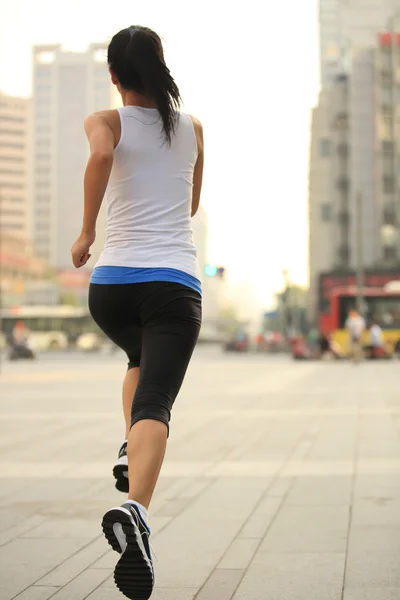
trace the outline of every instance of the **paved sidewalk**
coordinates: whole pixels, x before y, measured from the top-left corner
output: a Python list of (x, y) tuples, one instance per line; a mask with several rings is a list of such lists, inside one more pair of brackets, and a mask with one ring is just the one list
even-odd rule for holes
[[(366, 363), (358, 367), (345, 363), (293, 363), (281, 357), (225, 356), (219, 352), (200, 349), (194, 360), (184, 388), (174, 410), (168, 456), (150, 514), (157, 557), (155, 600), (400, 600), (400, 362)], [(1, 365), (0, 388), (0, 600), (116, 600), (124, 597), (113, 587), (112, 572), (117, 555), (109, 550), (99, 528), (104, 510), (123, 501), (123, 496), (114, 490), (110, 471), (123, 431), (119, 409), (120, 384), (124, 369), (123, 361), (117, 357), (78, 357), (42, 359), (36, 364)]]

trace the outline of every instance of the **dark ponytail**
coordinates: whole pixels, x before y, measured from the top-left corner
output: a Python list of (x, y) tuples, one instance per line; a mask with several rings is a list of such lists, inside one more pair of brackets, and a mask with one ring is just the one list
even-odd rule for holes
[(181, 99), (179, 90), (165, 63), (163, 49), (160, 37), (151, 29), (139, 26), (132, 26), (119, 32), (112, 38), (108, 51), (108, 62), (110, 69), (116, 74), (122, 89), (135, 91), (146, 96), (154, 101), (160, 113), (163, 125), (163, 129), (167, 143), (170, 144), (177, 124)]

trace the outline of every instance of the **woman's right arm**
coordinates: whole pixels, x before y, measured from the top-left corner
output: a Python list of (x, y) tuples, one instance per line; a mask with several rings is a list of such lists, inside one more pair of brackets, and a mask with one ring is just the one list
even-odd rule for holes
[(203, 129), (201, 123), (195, 118), (191, 116), (194, 127), (197, 142), (198, 154), (194, 170), (193, 179), (192, 206), (191, 214), (192, 218), (197, 212), (199, 208), (203, 174), (204, 156), (204, 150)]

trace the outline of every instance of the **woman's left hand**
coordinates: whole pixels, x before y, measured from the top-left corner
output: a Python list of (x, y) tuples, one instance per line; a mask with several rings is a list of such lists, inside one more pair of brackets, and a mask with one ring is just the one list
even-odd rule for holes
[(73, 245), (71, 251), (72, 257), (72, 261), (76, 269), (83, 266), (87, 263), (91, 256), (90, 252), (90, 248), (94, 242), (96, 236), (95, 232), (91, 233), (82, 233)]

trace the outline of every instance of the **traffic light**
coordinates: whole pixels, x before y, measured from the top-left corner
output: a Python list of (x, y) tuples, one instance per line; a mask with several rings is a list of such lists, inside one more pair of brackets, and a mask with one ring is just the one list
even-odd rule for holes
[(219, 267), (215, 265), (206, 265), (204, 269), (205, 275), (208, 277), (218, 277), (222, 279), (224, 276), (225, 272), (225, 268), (223, 267)]

